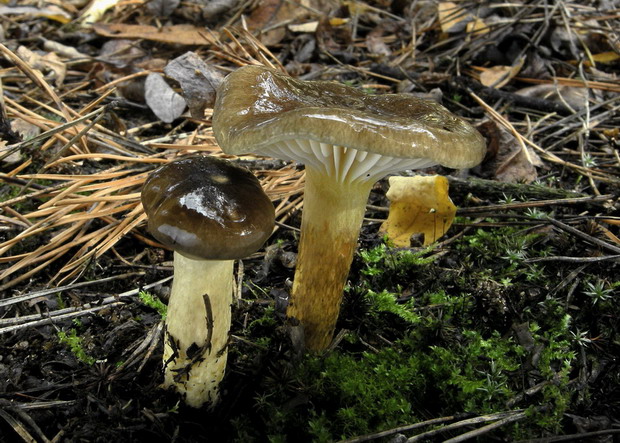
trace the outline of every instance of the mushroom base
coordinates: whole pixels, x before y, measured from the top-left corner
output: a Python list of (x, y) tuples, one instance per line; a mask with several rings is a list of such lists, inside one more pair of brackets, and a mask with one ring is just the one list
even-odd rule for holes
[(332, 340), (344, 289), (364, 216), (366, 203), (373, 182), (365, 181), (356, 181), (352, 183), (339, 182), (311, 168), (307, 168), (299, 252), (294, 282), (287, 312), (287, 317), (297, 319), (303, 327), (305, 347), (311, 350), (318, 351), (327, 348)]
[(219, 385), (224, 375), (227, 358), (228, 335), (230, 331), (233, 276), (233, 260), (215, 261), (190, 259), (175, 251), (174, 256), (174, 279), (167, 314), (163, 360), (164, 364), (164, 388), (172, 387), (184, 396), (186, 403), (193, 407), (199, 407), (206, 403), (213, 405), (217, 402), (219, 394)]

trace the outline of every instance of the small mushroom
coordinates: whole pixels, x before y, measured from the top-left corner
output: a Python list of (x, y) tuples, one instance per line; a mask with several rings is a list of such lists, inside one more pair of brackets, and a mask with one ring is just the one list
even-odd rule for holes
[(167, 313), (164, 352), (164, 387), (172, 387), (185, 396), (185, 402), (190, 406), (199, 407), (206, 403), (213, 405), (218, 401), (219, 386), (225, 371), (231, 316), (234, 260), (249, 256), (262, 246), (273, 231), (275, 214), (273, 205), (252, 173), (227, 161), (207, 156), (196, 156), (173, 161), (152, 172), (144, 183), (141, 196), (143, 206), (148, 217), (148, 229), (155, 238), (174, 251), (174, 278)]
[(319, 81), (302, 81), (264, 67), (246, 66), (231, 73), (219, 87), (213, 114), (214, 135), (223, 151), (230, 154), (252, 153), (305, 163), (306, 180), (298, 262), (287, 315), (299, 320), (304, 329), (306, 347), (313, 350), (325, 349), (332, 340), (342, 295), (357, 242), (368, 196), (373, 183), (387, 174), (409, 169), (418, 169), (440, 164), (453, 168), (466, 168), (478, 164), (485, 155), (486, 146), (483, 138), (472, 126), (437, 103), (403, 94), (369, 95), (357, 89), (333, 82)]

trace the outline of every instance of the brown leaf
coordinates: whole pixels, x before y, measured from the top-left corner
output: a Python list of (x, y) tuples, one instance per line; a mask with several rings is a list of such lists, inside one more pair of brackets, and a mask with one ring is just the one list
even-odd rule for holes
[(543, 167), (543, 163), (535, 152), (524, 145), (507, 129), (492, 120), (488, 120), (477, 126), (477, 129), (483, 134), (487, 141), (487, 157), (482, 165), (483, 175), (487, 177), (491, 177), (499, 181), (511, 183), (529, 183), (537, 179), (537, 172), (536, 167)]
[(21, 45), (17, 50), (17, 55), (33, 68), (43, 72), (53, 72), (55, 80), (56, 86), (60, 87), (63, 83), (66, 75), (66, 66), (55, 53), (48, 53), (43, 56), (31, 51), (27, 48)]
[(480, 75), (480, 81), (484, 86), (497, 88), (498, 89), (509, 83), (520, 71), (525, 61), (525, 57), (522, 57), (511, 66), (495, 66), (490, 68), (486, 68)]
[(585, 107), (588, 97), (588, 89), (586, 88), (575, 87), (566, 85), (546, 84), (541, 84), (520, 89), (515, 93), (523, 96), (553, 101), (559, 103), (566, 103), (574, 109), (580, 109)]
[(410, 239), (413, 234), (422, 233), (424, 237), (423, 244), (426, 246), (432, 244), (448, 230), (452, 223), (456, 212), (456, 207), (449, 198), (448, 191), (449, 184), (447, 178), (443, 176), (421, 176), (405, 177), (395, 176), (389, 178), (390, 188), (386, 195), (390, 201), (390, 208), (388, 217), (381, 227), (381, 231), (387, 233), (389, 239), (398, 247), (410, 247)]
[(214, 38), (211, 32), (202, 27), (196, 27), (192, 25), (176, 25), (159, 27), (143, 25), (129, 25), (118, 23), (116, 24), (97, 24), (92, 27), (97, 34), (107, 37), (116, 38), (143, 39), (171, 44), (190, 45), (205, 45), (214, 43)]
[(196, 118), (203, 118), (205, 108), (212, 108), (215, 101), (215, 93), (217, 88), (222, 81), (224, 76), (217, 70), (203, 61), (194, 52), (188, 52), (183, 55), (171, 61), (167, 66), (164, 71), (167, 76), (177, 81), (180, 85), (190, 110), (191, 115)]
[(69, 23), (72, 20), (68, 13), (57, 6), (51, 5), (43, 8), (39, 8), (28, 6), (0, 6), (0, 16), (9, 15), (27, 15), (40, 16), (65, 24)]

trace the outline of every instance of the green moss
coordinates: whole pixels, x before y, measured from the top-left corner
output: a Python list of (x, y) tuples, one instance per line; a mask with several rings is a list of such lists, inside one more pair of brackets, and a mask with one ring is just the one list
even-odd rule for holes
[(64, 331), (58, 331), (57, 334), (60, 343), (68, 347), (74, 356), (80, 361), (88, 365), (92, 365), (96, 362), (95, 358), (87, 354), (83, 347), (82, 338), (77, 335), (76, 329), (72, 328), (68, 334)]
[(167, 305), (163, 303), (160, 299), (145, 291), (139, 291), (139, 299), (147, 306), (151, 308), (156, 310), (162, 318), (162, 320), (165, 320), (167, 315)]

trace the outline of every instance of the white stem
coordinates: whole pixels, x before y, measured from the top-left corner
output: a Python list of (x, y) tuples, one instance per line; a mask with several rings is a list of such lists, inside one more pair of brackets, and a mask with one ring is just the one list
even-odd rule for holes
[(165, 376), (164, 387), (172, 387), (185, 396), (185, 402), (190, 406), (199, 407), (206, 403), (213, 405), (218, 401), (219, 385), (224, 375), (226, 365), (228, 337), (230, 328), (233, 280), (233, 260), (222, 261), (194, 260), (174, 252), (174, 279), (167, 314), (163, 360)]

